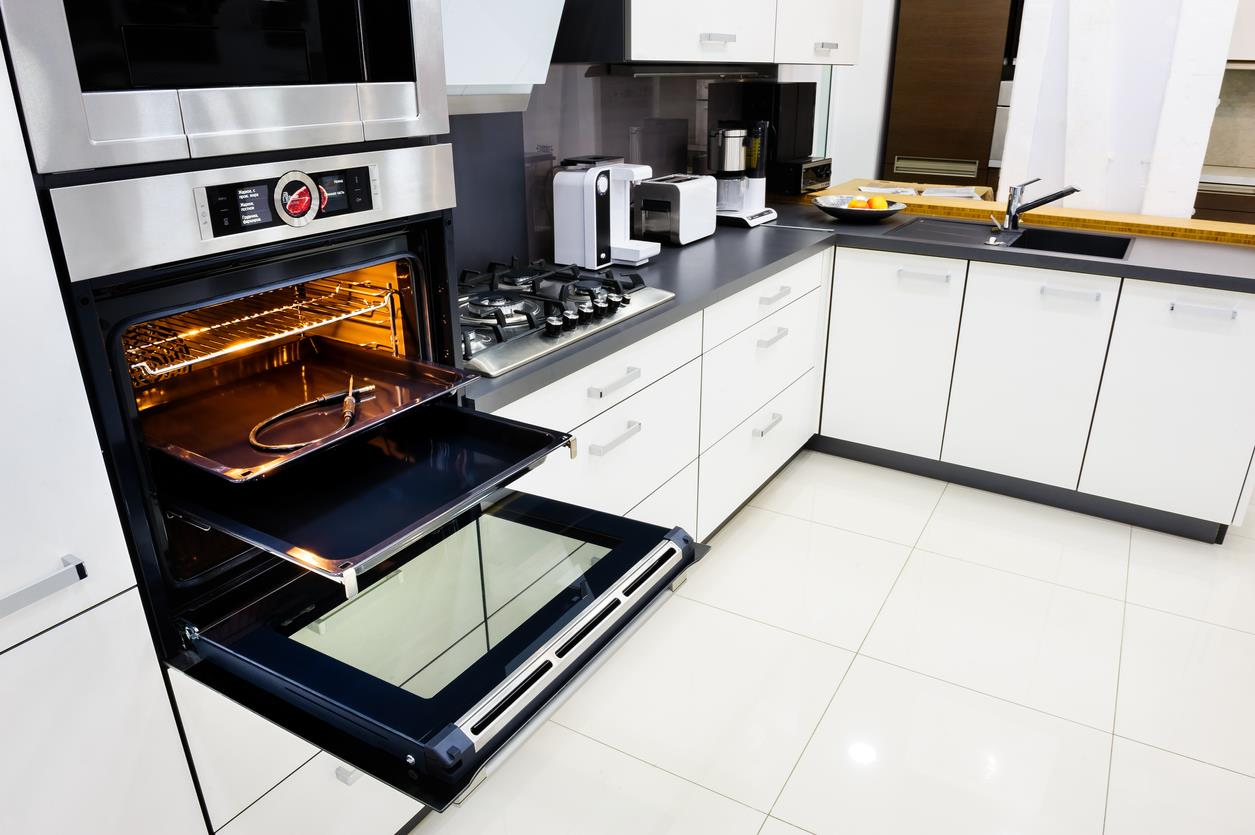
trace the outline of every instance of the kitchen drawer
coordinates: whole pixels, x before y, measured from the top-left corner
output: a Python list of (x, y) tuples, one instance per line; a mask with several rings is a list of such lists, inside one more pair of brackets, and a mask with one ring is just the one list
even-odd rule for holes
[(776, 64), (805, 64), (840, 65), (856, 64), (858, 60), (863, 0), (777, 0), (775, 59)]
[(821, 433), (825, 436), (938, 460), (940, 456), (968, 262), (961, 260), (839, 248), (834, 275)]
[(637, 61), (665, 61), (715, 63), (731, 62), (772, 63), (774, 59), (775, 3), (762, 0), (688, 0), (678, 3), (667, 0), (630, 0), (630, 39), (631, 59)]
[(707, 308), (704, 312), (704, 320), (702, 350), (706, 352), (823, 284), (825, 278), (832, 274), (833, 249), (829, 249), (786, 269), (738, 293)]
[(570, 431), (643, 389), (701, 354), (702, 315), (697, 313), (626, 348), (576, 371), (566, 377), (497, 410), (495, 414), (523, 422), (563, 431)]
[(705, 451), (747, 417), (815, 365), (821, 317), (825, 311), (823, 291), (818, 288), (719, 345), (703, 357), (701, 416), (701, 447)]
[(969, 269), (941, 460), (1072, 490), (1076, 488), (1099, 387), (1120, 286), (1120, 278), (974, 262)]
[(1125, 279), (1079, 485), (1082, 492), (1228, 525), (1237, 512), (1255, 446), (1255, 295)]
[(170, 669), (168, 674), (212, 827), (217, 830), (318, 753), (318, 749), (286, 730), (261, 717), (178, 670)]
[(277, 835), (281, 833), (299, 833), (303, 835), (340, 835), (351, 832), (366, 835), (390, 835), (397, 832), (421, 811), (422, 805), (416, 800), (323, 752), (307, 763), (228, 824), (220, 831), (226, 835)]
[(0, 831), (9, 835), (162, 835), (206, 833), (206, 827), (137, 590), (128, 591), (0, 655), (0, 711), (4, 715), (0, 760)]
[(704, 540), (755, 492), (811, 438), (817, 430), (819, 370), (813, 368), (701, 456), (699, 463), (698, 540)]
[(551, 455), (544, 464), (512, 485), (518, 490), (614, 514), (623, 514), (643, 500), (697, 456), (701, 383), (701, 363), (696, 359), (575, 430), (578, 455), (573, 459), (561, 452)]
[(694, 461), (686, 467), (625, 515), (630, 518), (669, 528), (679, 527), (692, 534), (697, 530), (698, 462)]

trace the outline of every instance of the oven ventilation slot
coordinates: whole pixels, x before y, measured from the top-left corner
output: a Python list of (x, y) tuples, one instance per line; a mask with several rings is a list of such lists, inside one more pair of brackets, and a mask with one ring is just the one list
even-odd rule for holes
[(560, 659), (564, 657), (590, 634), (621, 605), (621, 599), (615, 598), (607, 605), (593, 618), (587, 622), (567, 641), (554, 653)]
[(538, 681), (546, 675), (553, 667), (553, 663), (546, 660), (498, 702), (472, 727), (472, 733), (478, 735), (520, 698)]
[(623, 597), (629, 597), (636, 591), (653, 575), (674, 556), (676, 555), (676, 549), (670, 549), (644, 569), (627, 585), (623, 591)]
[(123, 339), (126, 358), (133, 375), (141, 379), (159, 377), (250, 348), (296, 336), (318, 328), (353, 318), (367, 316), (390, 307), (394, 293), (392, 289), (357, 283), (348, 283), (327, 279), (317, 279), (300, 285), (270, 291), (137, 325), (128, 330)]

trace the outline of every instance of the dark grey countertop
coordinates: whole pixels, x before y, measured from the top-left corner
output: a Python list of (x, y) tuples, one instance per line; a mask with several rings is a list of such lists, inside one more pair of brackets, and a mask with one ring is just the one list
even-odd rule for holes
[[(865, 225), (841, 224), (807, 203), (774, 204), (779, 216), (775, 225), (829, 232), (832, 236), (830, 242), (842, 246), (948, 257), (1142, 279), (1255, 293), (1255, 248), (1160, 238), (1135, 236), (1125, 258), (1120, 260), (1088, 256), (991, 247), (978, 243), (942, 243), (911, 239), (907, 233), (901, 236), (888, 234), (918, 219), (917, 215), (899, 215), (881, 224)], [(973, 226), (989, 229), (991, 225), (973, 222)]]
[(465, 395), (478, 408), (489, 412), (555, 381), (576, 370), (624, 348), (830, 246), (832, 232), (766, 226), (751, 230), (720, 226), (713, 236), (684, 247), (664, 246), (660, 254), (640, 268), (621, 268), (625, 272), (638, 272), (648, 285), (675, 293), (675, 299), (496, 378), (482, 378), (464, 389)]

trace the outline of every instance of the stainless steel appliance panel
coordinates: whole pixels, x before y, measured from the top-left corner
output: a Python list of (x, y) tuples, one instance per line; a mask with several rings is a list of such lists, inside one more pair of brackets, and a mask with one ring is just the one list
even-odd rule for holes
[(357, 84), (323, 84), (303, 86), (277, 86), (188, 89), (177, 91), (191, 157), (205, 157), (298, 147), (360, 142), (365, 138), (359, 110)]

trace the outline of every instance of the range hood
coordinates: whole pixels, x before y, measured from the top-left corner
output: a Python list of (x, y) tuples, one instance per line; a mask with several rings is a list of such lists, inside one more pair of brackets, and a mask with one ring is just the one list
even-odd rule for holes
[(527, 107), (533, 85), (545, 83), (565, 0), (442, 0), (444, 43), (449, 114), (458, 114), (524, 111)]

